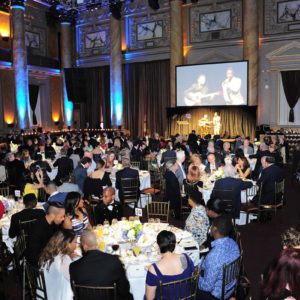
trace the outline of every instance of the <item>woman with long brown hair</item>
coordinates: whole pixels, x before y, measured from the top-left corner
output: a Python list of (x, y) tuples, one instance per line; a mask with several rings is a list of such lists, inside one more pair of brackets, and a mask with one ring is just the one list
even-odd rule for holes
[(280, 255), (276, 262), (273, 264), (268, 273), (262, 284), (262, 293), (263, 299), (270, 300), (293, 300), (300, 299), (300, 249), (292, 249), (288, 248), (283, 250)]
[(47, 296), (49, 300), (73, 300), (73, 293), (71, 288), (69, 270), (69, 266), (72, 261), (72, 257), (74, 253), (76, 246), (76, 233), (72, 230), (68, 230), (64, 229), (59, 231), (55, 233), (46, 246), (43, 251), (39, 260), (39, 266), (43, 269), (44, 273), (47, 292)]

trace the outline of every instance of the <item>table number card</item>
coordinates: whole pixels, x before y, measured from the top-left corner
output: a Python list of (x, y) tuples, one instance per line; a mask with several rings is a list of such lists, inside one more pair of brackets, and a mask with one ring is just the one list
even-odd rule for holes
[(15, 197), (19, 197), (17, 198), (21, 197), (21, 194), (20, 190), (15, 190), (14, 194), (15, 192)]
[(135, 215), (141, 217), (142, 217), (142, 209), (140, 208), (135, 208)]

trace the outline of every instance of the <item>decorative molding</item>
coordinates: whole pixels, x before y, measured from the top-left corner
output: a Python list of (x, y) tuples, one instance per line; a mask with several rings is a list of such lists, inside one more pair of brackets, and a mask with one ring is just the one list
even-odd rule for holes
[(205, 61), (206, 62), (218, 62), (235, 61), (240, 59), (240, 58), (236, 56), (216, 50), (211, 50), (213, 51), (209, 51), (203, 55), (199, 56), (199, 63), (201, 60), (201, 62)]
[[(191, 6), (189, 9), (190, 35), (189, 39), (191, 44), (196, 43), (200, 43), (210, 41), (222, 40), (231, 39), (238, 39), (242, 38), (243, 32), (243, 26), (242, 22), (243, 8), (241, 0), (233, 0), (231, 1), (221, 2), (217, 3), (201, 5)], [(220, 24), (225, 20), (221, 19), (217, 22), (219, 17), (225, 15), (221, 12), (230, 11), (231, 17), (230, 24), (230, 28), (224, 27), (224, 24)], [(207, 21), (206, 27), (208, 28), (205, 32), (203, 29), (201, 33), (201, 19), (202, 21), (202, 28), (204, 23), (205, 23), (203, 18), (206, 16), (208, 18), (204, 19)]]

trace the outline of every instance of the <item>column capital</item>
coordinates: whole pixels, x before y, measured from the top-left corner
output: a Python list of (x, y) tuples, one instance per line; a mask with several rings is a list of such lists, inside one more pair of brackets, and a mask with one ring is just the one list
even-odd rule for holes
[(11, 0), (11, 9), (21, 9), (25, 10), (25, 0)]

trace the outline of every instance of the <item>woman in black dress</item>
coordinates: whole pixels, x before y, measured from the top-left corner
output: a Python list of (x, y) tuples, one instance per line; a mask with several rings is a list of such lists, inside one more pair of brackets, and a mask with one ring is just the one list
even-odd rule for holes
[(112, 183), (110, 179), (109, 174), (104, 170), (105, 168), (105, 162), (101, 159), (96, 162), (96, 168), (94, 172), (93, 172), (85, 179), (83, 193), (84, 191), (84, 198), (87, 199), (94, 196), (100, 199), (102, 196), (103, 188), (107, 186), (112, 186)]

